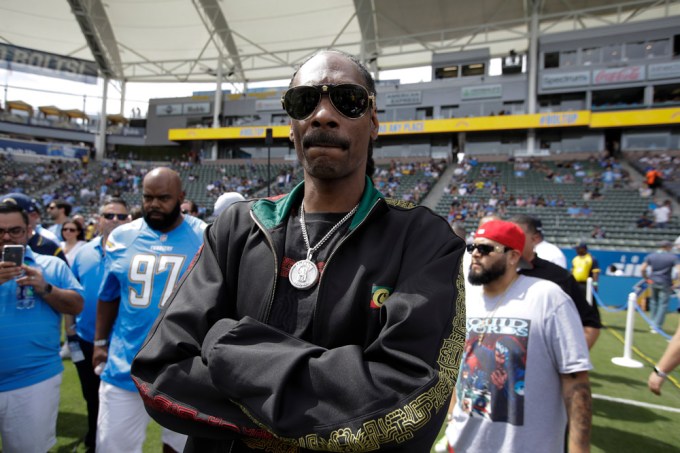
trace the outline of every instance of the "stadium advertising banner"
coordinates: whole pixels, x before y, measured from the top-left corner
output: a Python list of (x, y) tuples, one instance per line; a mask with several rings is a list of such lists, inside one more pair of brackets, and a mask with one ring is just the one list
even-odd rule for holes
[(170, 129), (168, 135), (169, 140), (174, 141), (197, 140), (244, 139), (265, 138), (267, 128), (273, 129), (273, 138), (289, 138), (290, 126), (285, 125), (283, 126), (267, 126), (245, 127), (196, 128), (186, 129)]
[(255, 111), (279, 111), (284, 112), (282, 104), (279, 99), (271, 100), (257, 100), (255, 103)]
[(426, 133), (435, 133), (477, 131), (557, 127), (588, 126), (590, 119), (590, 111), (573, 111), (571, 112), (545, 113), (526, 115), (505, 115), (485, 117), (457, 118), (439, 120), (390, 122), (380, 123), (379, 135), (392, 135)]
[(494, 85), (489, 85), (469, 86), (461, 88), (461, 100), (489, 99), (502, 97), (503, 90), (502, 85), (498, 84), (492, 84)]
[(0, 68), (71, 80), (91, 84), (97, 84), (98, 68), (95, 62), (64, 56), (54, 54), (0, 43)]
[[(503, 130), (536, 129), (563, 127), (587, 127), (595, 129), (599, 128), (669, 124), (680, 124), (680, 108), (662, 108), (614, 112), (604, 112), (592, 113), (588, 111), (551, 112), (528, 115), (500, 115), (495, 116), (390, 122), (380, 123), (379, 135), (402, 135)], [(264, 137), (267, 126), (236, 127), (177, 129), (169, 129), (168, 139), (172, 141), (199, 140), (222, 140), (247, 139)], [(289, 125), (272, 126), (274, 138), (287, 138), (289, 134)]]
[[(543, 113), (528, 115), (503, 115), (490, 117), (458, 118), (435, 120), (420, 120), (380, 123), (379, 135), (399, 135), (496, 130), (586, 126), (590, 124), (591, 111), (573, 111), (571, 112)], [(243, 139), (264, 137), (266, 126), (256, 127), (233, 127), (211, 128), (181, 129), (170, 129), (168, 137), (172, 141), (196, 140)], [(274, 138), (287, 138), (289, 134), (289, 125), (283, 126), (272, 126)]]
[(13, 154), (36, 155), (73, 158), (81, 158), (89, 153), (89, 149), (86, 147), (75, 146), (67, 144), (55, 143), (40, 143), (0, 138), (0, 152)]
[(392, 92), (384, 94), (385, 104), (387, 106), (395, 106), (421, 104), (422, 102), (422, 91), (404, 91), (402, 92)]
[(648, 80), (655, 80), (669, 78), (673, 78), (680, 77), (680, 62), (675, 62), (652, 64), (648, 65)]
[(619, 112), (612, 112), (592, 113), (591, 117), (590, 126), (592, 128), (621, 127), (626, 126), (640, 126), (662, 124), (680, 124), (680, 108), (663, 108), (659, 109), (635, 110)]
[(628, 66), (630, 67), (604, 69), (593, 71), (592, 81), (593, 85), (614, 84), (623, 83), (637, 82), (645, 80), (645, 66)]
[(541, 75), (541, 88), (546, 89), (550, 89), (586, 86), (590, 84), (590, 71), (578, 71), (580, 72), (550, 73)]

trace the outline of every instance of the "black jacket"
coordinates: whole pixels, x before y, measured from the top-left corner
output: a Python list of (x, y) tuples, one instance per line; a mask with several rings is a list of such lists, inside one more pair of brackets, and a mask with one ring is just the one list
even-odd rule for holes
[(531, 263), (532, 269), (521, 269), (520, 274), (547, 280), (554, 282), (572, 299), (578, 311), (583, 327), (601, 328), (602, 326), (599, 311), (594, 300), (592, 306), (588, 303), (583, 292), (571, 273), (560, 266), (536, 256)]
[(460, 268), (464, 245), (444, 219), (423, 207), (401, 207), (387, 202), (367, 179), (367, 187), (347, 233), (325, 265), (320, 281), (313, 321), (313, 341), (307, 342), (267, 325), (279, 278), (288, 213), (302, 199), (302, 183), (283, 199), (236, 203), (206, 229), (204, 247), (157, 321), (132, 366), (132, 374), (150, 414), (164, 426), (190, 436), (186, 451), (361, 451), (428, 452), (439, 433), (456, 380), (465, 337), (464, 287)]

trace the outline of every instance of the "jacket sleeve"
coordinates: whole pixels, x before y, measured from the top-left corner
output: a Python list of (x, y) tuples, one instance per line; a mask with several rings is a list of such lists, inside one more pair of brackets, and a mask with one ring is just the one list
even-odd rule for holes
[(565, 292), (571, 297), (578, 311), (581, 322), (584, 327), (602, 328), (601, 320), (598, 307), (594, 300), (592, 306), (588, 303), (582, 290), (571, 274), (570, 273), (564, 288)]
[(369, 345), (348, 344), (327, 348), (306, 342), (249, 317), (219, 320), (208, 332), (203, 343), (202, 356), (215, 386), (221, 395), (237, 402), (255, 419), (278, 437), (290, 440), (300, 447), (326, 451), (363, 451), (409, 445), (408, 451), (428, 451), (440, 430), (457, 375), (465, 336), (464, 283), (460, 269), (464, 245), (442, 218), (426, 222), (427, 230), (408, 226), (399, 243), (405, 248), (392, 260), (399, 269), (396, 284), (380, 309), (381, 329)]
[(214, 231), (208, 226), (204, 236), (204, 243), (186, 272), (168, 303), (152, 328), (144, 344), (133, 362), (131, 371), (133, 379), (144, 401), (147, 412), (162, 425), (177, 432), (204, 438), (231, 439), (246, 436), (262, 438), (272, 438), (270, 434), (254, 424), (227, 396), (214, 387), (206, 364), (201, 359), (201, 345), (205, 334), (215, 321), (227, 315), (221, 271), (215, 255)]

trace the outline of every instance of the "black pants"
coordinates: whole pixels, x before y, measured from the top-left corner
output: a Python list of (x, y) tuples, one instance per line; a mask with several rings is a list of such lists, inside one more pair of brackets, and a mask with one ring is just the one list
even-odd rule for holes
[(100, 382), (100, 378), (94, 372), (92, 364), (93, 349), (94, 345), (77, 336), (76, 337), (85, 358), (81, 361), (74, 363), (76, 367), (80, 380), (82, 393), (87, 405), (88, 421), (88, 430), (84, 441), (88, 453), (94, 453), (96, 444), (96, 434), (99, 403), (98, 393)]

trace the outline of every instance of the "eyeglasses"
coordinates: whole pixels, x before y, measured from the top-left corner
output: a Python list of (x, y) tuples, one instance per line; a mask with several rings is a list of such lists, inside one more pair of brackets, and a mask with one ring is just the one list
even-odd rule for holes
[(53, 205), (49, 206), (48, 205), (47, 210), (51, 210), (56, 209), (56, 206), (51, 206)]
[(188, 210), (184, 209), (186, 210), (181, 210), (181, 213), (184, 214), (188, 214), (189, 212), (189, 210)]
[(472, 243), (474, 244), (467, 244), (466, 247), (467, 252), (472, 254), (476, 248), (482, 256), (487, 256), (493, 251), (500, 253), (504, 253), (513, 249), (499, 245), (482, 244), (478, 244)]
[(281, 100), (283, 107), (291, 118), (297, 120), (303, 120), (309, 118), (317, 108), (324, 94), (328, 94), (330, 100), (335, 109), (344, 116), (351, 119), (357, 119), (363, 116), (375, 100), (375, 95), (369, 93), (364, 86), (353, 84), (340, 84), (336, 85), (303, 85), (291, 88), (287, 90)]
[(128, 218), (128, 214), (121, 214), (109, 213), (105, 213), (101, 215), (106, 219), (109, 220), (118, 219), (119, 221), (123, 221), (127, 219)]
[(78, 232), (78, 230), (79, 229), (75, 228), (65, 227), (67, 228), (62, 228), (62, 231), (71, 232)]
[(26, 232), (26, 228), (22, 227), (13, 227), (8, 229), (4, 229), (0, 228), (0, 238), (5, 236), (5, 234), (9, 234), (9, 236), (14, 238), (18, 238), (25, 234)]

